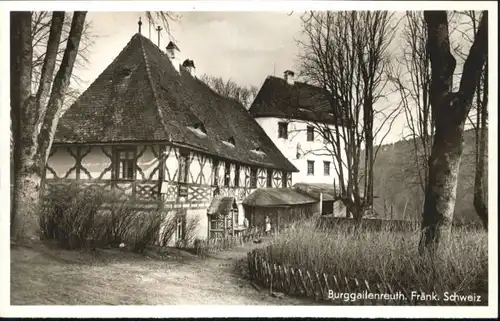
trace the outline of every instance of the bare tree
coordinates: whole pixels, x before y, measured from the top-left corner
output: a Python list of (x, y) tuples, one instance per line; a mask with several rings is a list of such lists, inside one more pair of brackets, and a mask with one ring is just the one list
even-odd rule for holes
[(421, 253), (428, 249), (433, 253), (439, 243), (446, 243), (450, 234), (456, 197), (457, 181), (463, 146), (464, 126), (471, 107), (478, 80), (487, 59), (488, 37), (488, 16), (486, 11), (483, 12), (474, 41), (464, 64), (458, 92), (453, 92), (453, 79), (456, 66), (456, 60), (451, 52), (450, 39), (448, 27), (448, 14), (444, 11), (425, 11), (424, 16), (427, 27), (427, 48), (430, 54), (431, 66), (431, 84), (430, 99), (432, 114), (435, 121), (435, 134), (429, 162), (428, 184), (426, 188), (422, 224), (422, 235), (419, 245), (419, 249)]
[(32, 12), (11, 12), (11, 108), (12, 128), (14, 143), (14, 177), (15, 181), (13, 201), (14, 213), (11, 232), (14, 238), (37, 238), (39, 229), (38, 216), (43, 173), (57, 123), (59, 111), (62, 107), (64, 96), (69, 84), (77, 54), (85, 22), (86, 12), (77, 12), (73, 14), (71, 26), (63, 56), (57, 72), (54, 76), (65, 17), (65, 12), (53, 12), (50, 24), (50, 28), (43, 63), (36, 93), (33, 93), (33, 51)]
[(230, 98), (235, 99), (248, 109), (249, 108), (258, 92), (258, 88), (254, 86), (249, 86), (247, 87), (239, 85), (232, 80), (231, 79), (225, 80), (221, 77), (210, 76), (204, 73), (200, 78), (205, 83), (216, 92), (222, 96)]
[[(317, 118), (312, 124), (325, 142), (325, 150), (332, 155), (338, 177), (343, 203), (356, 220), (360, 220), (365, 210), (373, 206), (373, 165), (377, 154), (373, 150), (375, 136), (380, 133), (386, 122), (394, 119), (395, 109), (389, 112), (385, 110), (377, 110), (373, 107), (384, 94), (388, 79), (386, 75), (390, 60), (387, 48), (394, 35), (395, 28), (392, 24), (393, 18), (392, 14), (383, 11), (371, 12), (310, 12), (302, 16), (304, 40), (298, 42), (301, 49), (299, 67), (301, 74), (308, 82), (323, 88), (328, 92), (329, 110), (323, 115), (315, 110)], [(382, 116), (381, 125), (378, 129), (374, 129), (374, 122), (378, 112)], [(334, 125), (323, 123), (323, 119), (330, 116), (338, 120)], [(381, 147), (384, 136), (379, 143)]]
[[(85, 22), (86, 12), (74, 12), (71, 17), (64, 12), (37, 13), (27, 12), (11, 12), (10, 20), (11, 32), (11, 109), (13, 181), (11, 231), (11, 238), (34, 239), (39, 238), (39, 222), (38, 218), (43, 185), (42, 180), (47, 160), (57, 125), (62, 112), (65, 100), (72, 91), (69, 86), (78, 55), (84, 53), (86, 48), (82, 39), (87, 25)], [(160, 12), (155, 14), (167, 19), (169, 15)], [(154, 20), (152, 13), (146, 13)], [(71, 23), (66, 22), (71, 18)]]
[(432, 116), (430, 102), (430, 88), (431, 80), (430, 57), (427, 47), (427, 29), (422, 12), (407, 12), (405, 16), (405, 25), (402, 31), (402, 55), (396, 59), (401, 68), (391, 78), (399, 92), (409, 134), (403, 138), (411, 144), (413, 151), (409, 156), (414, 166), (411, 167), (415, 173), (411, 173), (413, 177), (417, 177), (418, 182), (408, 182), (411, 184), (418, 184), (424, 193), (428, 181), (427, 172), (427, 165), (431, 150), (434, 133), (434, 120)]
[[(49, 37), (52, 19), (52, 13), (45, 11), (32, 13), (31, 37), (32, 39), (31, 43), (33, 55), (31, 70), (32, 91), (36, 91), (39, 86), (42, 74)], [(83, 29), (78, 52), (74, 63), (75, 69), (81, 68), (85, 68), (88, 63), (89, 48), (93, 45), (96, 35), (91, 33), (91, 22), (85, 22)], [(66, 45), (71, 27), (72, 19), (72, 13), (65, 13), (61, 34), (57, 51), (56, 60), (54, 69), (59, 68), (65, 51)], [(61, 112), (68, 108), (80, 94), (80, 90), (69, 86), (63, 98), (63, 107)], [(13, 152), (14, 144), (12, 129), (12, 119), (11, 122), (11, 144), (10, 148), (11, 156), (11, 189), (14, 190), (14, 156)], [(71, 75), (71, 82), (81, 84), (81, 79), (73, 72)], [(13, 207), (11, 210), (11, 220), (15, 216)], [(52, 74), (50, 81), (53, 81), (54, 74)], [(10, 196), (13, 196), (13, 191)]]
[[(477, 81), (475, 92), (475, 100), (473, 100), (471, 107), (471, 111), (468, 116), (475, 134), (475, 164), (474, 187), (474, 193), (473, 204), (478, 215), (482, 222), (485, 229), (488, 227), (488, 209), (486, 203), (487, 196), (485, 186), (487, 186), (486, 182), (485, 171), (487, 147), (488, 115), (487, 107), (488, 103), (488, 64), (486, 62)], [(477, 32), (480, 21), (480, 12), (474, 11), (463, 11), (456, 14), (461, 18), (456, 29), (460, 34), (463, 41), (469, 46), (473, 44), (474, 40), (474, 36)], [(463, 49), (464, 46), (457, 46), (454, 51), (460, 59), (465, 60), (467, 56)]]

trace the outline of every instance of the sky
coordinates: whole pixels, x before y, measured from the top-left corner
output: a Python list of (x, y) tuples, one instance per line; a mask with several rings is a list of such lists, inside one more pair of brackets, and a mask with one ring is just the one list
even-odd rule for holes
[[(260, 87), (267, 76), (274, 75), (281, 77), (286, 69), (296, 70), (298, 50), (297, 41), (301, 36), (301, 21), (299, 12), (244, 12), (212, 11), (206, 12), (193, 11), (176, 13), (177, 18), (170, 26), (170, 35), (164, 30), (160, 32), (160, 47), (163, 48), (173, 39), (181, 51), (177, 55), (181, 61), (188, 58), (194, 60), (197, 75), (206, 74), (232, 80), (241, 85)], [(142, 34), (151, 39), (154, 43), (158, 43), (158, 33), (151, 26), (151, 37), (145, 12), (93, 12), (87, 13), (87, 21), (91, 23), (91, 32), (94, 38), (88, 56), (89, 64), (75, 70), (82, 82), (78, 84), (73, 84), (76, 89), (85, 90), (113, 60), (126, 45), (133, 35), (138, 32), (138, 22), (140, 16), (142, 21)], [(399, 119), (394, 123), (390, 134), (385, 138), (384, 142), (393, 142), (401, 139), (401, 133), (404, 127), (404, 121)]]
[[(301, 36), (301, 12), (274, 11), (274, 12), (189, 11), (176, 13), (177, 20), (170, 23), (170, 35), (164, 29), (160, 34), (160, 46), (163, 50), (170, 40), (174, 40), (181, 51), (176, 54), (180, 61), (188, 59), (194, 60), (197, 75), (206, 74), (232, 80), (239, 85), (260, 87), (268, 75), (275, 75), (281, 77), (286, 69), (296, 70), (298, 50), (297, 41)], [(72, 85), (82, 91), (87, 88), (124, 48), (134, 34), (138, 32), (138, 20), (142, 18), (142, 34), (158, 44), (158, 35), (153, 26), (149, 27), (145, 12), (103, 12), (89, 11), (86, 20), (91, 23), (91, 32), (94, 42), (87, 57), (89, 62), (86, 66), (78, 68), (74, 71), (83, 82)], [(405, 120), (402, 112), (393, 123), (389, 134), (384, 137), (383, 143), (391, 143), (402, 139), (405, 128)], [(399, 103), (400, 97), (398, 93), (393, 93), (376, 103), (382, 108), (395, 108)], [(401, 41), (400, 32), (402, 28), (398, 28), (389, 50), (397, 54)], [(387, 123), (376, 139), (376, 144), (380, 144), (380, 138), (387, 132), (389, 123)], [(393, 18), (398, 21), (403, 15), (398, 11)], [(380, 126), (375, 123), (375, 130)]]
[[(171, 24), (171, 33), (181, 52), (177, 55), (182, 59), (194, 59), (197, 75), (207, 74), (233, 80), (240, 85), (253, 85), (259, 87), (267, 76), (275, 74), (280, 77), (286, 69), (294, 69), (296, 56), (298, 52), (295, 40), (300, 34), (301, 20), (298, 14), (289, 16), (286, 12), (182, 12), (177, 20)], [(96, 37), (89, 56), (90, 65), (83, 69), (78, 70), (80, 76), (86, 83), (82, 84), (81, 89), (85, 88), (106, 68), (125, 46), (133, 35), (138, 32), (138, 19), (142, 17), (142, 34), (149, 38), (149, 27), (144, 12), (88, 12), (87, 19), (92, 25), (92, 32)], [(164, 48), (171, 39), (166, 31), (161, 31), (160, 47)], [(158, 42), (157, 33), (152, 26), (151, 39), (154, 43)]]

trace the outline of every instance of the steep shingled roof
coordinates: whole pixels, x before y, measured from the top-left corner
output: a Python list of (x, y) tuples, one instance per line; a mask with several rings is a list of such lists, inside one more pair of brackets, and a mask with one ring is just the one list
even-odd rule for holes
[[(283, 155), (244, 107), (237, 101), (220, 96), (201, 81), (191, 76), (182, 66), (179, 72), (174, 68), (167, 55), (148, 39), (139, 34), (135, 34), (126, 46), (115, 59), (64, 114), (60, 120), (55, 136), (54, 143), (111, 143), (141, 141), (167, 141), (190, 147), (214, 155), (246, 164), (279, 169), (294, 172), (298, 171)], [(192, 128), (201, 125), (206, 130), (206, 135)], [(256, 154), (249, 151), (258, 147), (265, 153)], [(234, 140), (235, 146), (223, 143), (229, 140)]]
[(273, 117), (311, 121), (319, 121), (326, 123), (334, 124), (336, 120), (332, 113), (329, 98), (329, 92), (323, 89), (306, 83), (295, 81), (293, 85), (288, 84), (285, 79), (272, 76), (268, 76), (258, 93), (249, 110), (250, 114), (255, 118), (262, 117)]

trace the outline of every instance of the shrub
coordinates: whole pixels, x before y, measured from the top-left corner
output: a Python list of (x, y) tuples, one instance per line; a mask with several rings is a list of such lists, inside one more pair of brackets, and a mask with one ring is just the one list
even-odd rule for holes
[(57, 240), (61, 245), (69, 249), (84, 248), (89, 246), (94, 247), (98, 244), (104, 246), (118, 246), (121, 242), (129, 245), (133, 251), (141, 253), (148, 247), (153, 245), (157, 242), (160, 228), (165, 216), (162, 210), (161, 202), (156, 203), (153, 210), (145, 212), (132, 200), (126, 200), (120, 199), (119, 194), (93, 187), (85, 187), (75, 183), (52, 186), (45, 197), (40, 217), (40, 222), (42, 234), (45, 238)]
[(166, 215), (163, 220), (160, 226), (159, 237), (159, 245), (163, 247), (167, 246), (171, 240), (175, 233), (177, 224), (176, 215)]
[(313, 220), (292, 224), (289, 230), (276, 237), (267, 251), (269, 261), (344, 277), (365, 279), (370, 282), (397, 285), (410, 292), (421, 289), (425, 292), (436, 292), (455, 291), (465, 293), (480, 293), (487, 294), (487, 234), (482, 231), (474, 231), (458, 228), (453, 230), (449, 248), (441, 250), (434, 259), (419, 255), (418, 250), (419, 230), (393, 232), (386, 229), (379, 231), (365, 230), (361, 227), (349, 231), (344, 224), (327, 229), (319, 228)]
[(109, 205), (110, 209), (104, 217), (102, 223), (105, 230), (105, 238), (111, 246), (118, 246), (120, 243), (127, 242), (132, 231), (136, 223), (137, 214), (137, 210), (133, 201), (124, 201), (119, 199), (118, 194), (110, 193), (107, 198), (107, 202)]
[(180, 240), (178, 240), (177, 245), (179, 247), (188, 247), (193, 245), (195, 238), (195, 234), (196, 230), (198, 227), (200, 222), (200, 218), (197, 216), (190, 216), (190, 217), (186, 219), (184, 231), (184, 237)]
[(157, 243), (158, 237), (162, 223), (165, 218), (165, 214), (161, 206), (158, 206), (157, 209), (152, 210), (140, 213), (141, 214), (136, 215), (134, 220), (135, 222), (130, 236), (129, 241), (132, 245), (132, 251), (139, 253), (143, 253), (147, 248), (152, 246)]
[(75, 184), (69, 184), (51, 189), (45, 198), (40, 217), (40, 224), (42, 235), (47, 238), (58, 240), (61, 245), (70, 249), (77, 248), (82, 248), (88, 245), (88, 240), (93, 238), (98, 232), (95, 228), (99, 210), (105, 199), (104, 194), (99, 190), (95, 188), (83, 188)]

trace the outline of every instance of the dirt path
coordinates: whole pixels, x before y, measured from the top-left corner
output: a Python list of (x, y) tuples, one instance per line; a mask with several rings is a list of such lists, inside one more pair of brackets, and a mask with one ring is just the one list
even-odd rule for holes
[(24, 304), (71, 304), (80, 305), (84, 304), (141, 305), (170, 305), (174, 304), (201, 305), (217, 305), (221, 304), (244, 305), (286, 305), (311, 304), (311, 302), (287, 297), (281, 299), (272, 297), (264, 289), (260, 292), (253, 288), (238, 272), (238, 265), (250, 249), (263, 245), (250, 243), (243, 247), (213, 255), (205, 259), (187, 255), (182, 259), (162, 261), (146, 258), (128, 253), (104, 252), (98, 254), (64, 251), (54, 249), (15, 247), (11, 249), (11, 303), (15, 305)]

